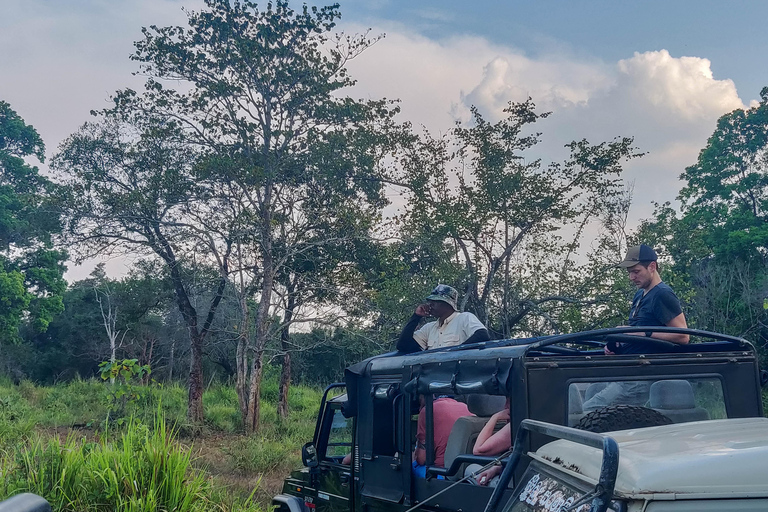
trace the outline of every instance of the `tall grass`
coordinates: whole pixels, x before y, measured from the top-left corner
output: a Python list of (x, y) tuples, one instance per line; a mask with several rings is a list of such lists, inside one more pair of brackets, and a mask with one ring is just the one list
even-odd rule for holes
[[(192, 466), (191, 451), (178, 443), (173, 432), (168, 430), (164, 419), (158, 419), (152, 429), (136, 421), (130, 421), (113, 442), (104, 433), (96, 442), (70, 435), (63, 441), (56, 437), (35, 436), (21, 447), (13, 461), (6, 460), (12, 467), (5, 466), (5, 477), (1, 486), (3, 497), (23, 492), (32, 492), (45, 497), (56, 511), (103, 512), (166, 511), (191, 512), (215, 509), (228, 510), (204, 473)], [(239, 502), (236, 510), (249, 511), (261, 511), (259, 504)]]
[[(292, 387), (289, 395), (290, 417), (279, 419), (276, 410), (277, 382), (268, 379), (263, 387), (259, 433), (249, 435), (243, 433), (237, 396), (232, 386), (214, 385), (204, 393), (206, 423), (202, 429), (188, 424), (186, 417), (187, 390), (179, 384), (137, 386), (139, 397), (129, 405), (123, 423), (105, 422), (109, 411), (109, 383), (96, 380), (79, 380), (50, 387), (39, 387), (26, 381), (19, 385), (0, 379), (0, 500), (24, 491), (37, 493), (50, 500), (56, 511), (201, 510), (265, 510), (280, 481), (290, 470), (300, 466), (300, 446), (311, 439), (321, 395), (319, 390), (298, 386)], [(266, 484), (258, 488), (264, 476)], [(186, 439), (187, 447), (179, 442)]]

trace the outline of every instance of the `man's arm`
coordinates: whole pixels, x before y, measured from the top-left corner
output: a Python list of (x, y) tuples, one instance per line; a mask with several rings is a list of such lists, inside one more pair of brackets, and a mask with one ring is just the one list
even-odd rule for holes
[(423, 406), (421, 408), (418, 415), (416, 441), (416, 446), (413, 452), (413, 459), (420, 465), (426, 465), (426, 451), (425, 447), (426, 433), (426, 412)]
[[(690, 340), (690, 336), (686, 334), (676, 333), (669, 333), (653, 332), (651, 337), (672, 342), (678, 344), (688, 344)], [(666, 327), (687, 328), (687, 323), (683, 312), (670, 320), (666, 323)]]
[(469, 344), (481, 342), (491, 340), (488, 331), (484, 328), (478, 329), (465, 341), (461, 344)]
[(413, 459), (416, 460), (417, 464), (422, 465), (422, 466), (426, 464), (426, 451), (424, 445), (417, 445), (417, 447), (413, 453)]
[(474, 314), (467, 312), (461, 313), (463, 322), (465, 322), (462, 331), (467, 338), (460, 344), (468, 344), (485, 341), (489, 341), (490, 337), (488, 332), (484, 325)]
[(417, 343), (413, 337), (415, 330), (422, 318), (423, 317), (414, 313), (403, 329), (397, 343), (396, 348), (399, 352), (410, 353), (417, 352), (422, 350), (422, 347)]

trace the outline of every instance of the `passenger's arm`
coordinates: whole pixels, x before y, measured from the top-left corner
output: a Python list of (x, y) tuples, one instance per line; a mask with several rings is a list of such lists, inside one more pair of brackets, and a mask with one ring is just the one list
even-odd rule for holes
[(505, 420), (509, 421), (509, 411), (505, 409), (492, 415), (479, 434), (474, 446), (473, 451), (473, 455), (496, 455), (508, 450), (511, 445), (511, 441), (510, 424), (508, 423), (494, 434), (495, 425), (500, 421)]
[(408, 322), (404, 327), (396, 346), (397, 350), (401, 352), (408, 353), (418, 352), (422, 350), (422, 347), (417, 343), (413, 337), (413, 335), (422, 317), (414, 313)]
[(478, 484), (482, 486), (487, 486), (494, 477), (500, 474), (502, 470), (502, 466), (492, 466), (492, 467), (476, 475), (475, 479)]

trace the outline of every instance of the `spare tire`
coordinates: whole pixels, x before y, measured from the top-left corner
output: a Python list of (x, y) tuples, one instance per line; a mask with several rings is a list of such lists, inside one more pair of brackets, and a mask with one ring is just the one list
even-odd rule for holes
[(585, 414), (579, 421), (575, 428), (598, 433), (672, 424), (672, 421), (667, 416), (653, 409), (639, 406), (627, 405), (615, 405), (601, 408)]

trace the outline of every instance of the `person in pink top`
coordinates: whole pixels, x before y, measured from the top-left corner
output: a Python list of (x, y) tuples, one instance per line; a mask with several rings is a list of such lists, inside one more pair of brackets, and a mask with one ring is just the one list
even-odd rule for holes
[[(444, 460), (445, 452), (452, 427), (458, 418), (466, 416), (472, 416), (465, 403), (459, 402), (449, 397), (441, 396), (434, 400), (433, 405), (434, 440), (434, 466), (444, 467)], [(427, 458), (426, 449), (426, 398), (421, 394), (419, 398), (421, 407), (418, 415), (417, 432), (416, 438), (417, 442), (413, 455), (413, 467), (415, 475), (425, 477), (425, 466)]]

